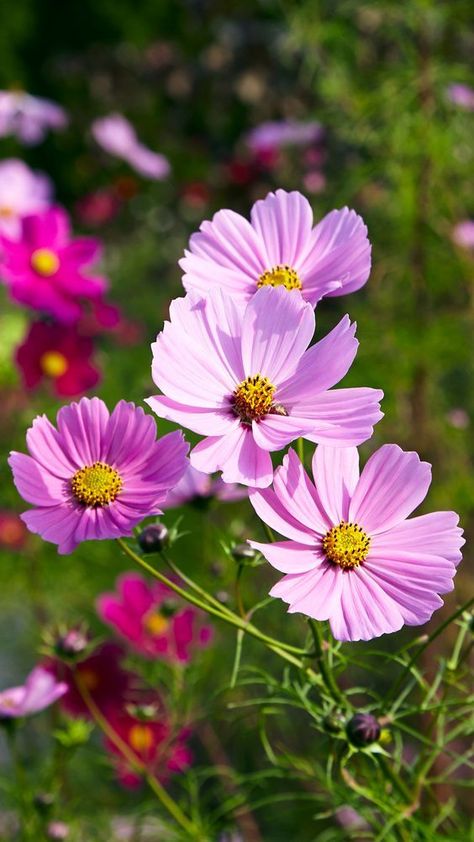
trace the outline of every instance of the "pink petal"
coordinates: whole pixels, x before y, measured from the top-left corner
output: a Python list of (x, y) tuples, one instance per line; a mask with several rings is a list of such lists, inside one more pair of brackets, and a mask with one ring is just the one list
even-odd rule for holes
[(316, 490), (294, 450), (290, 449), (288, 453), (284, 458), (282, 466), (275, 471), (273, 486), (276, 494), (286, 509), (297, 521), (308, 529), (316, 536), (320, 537), (326, 533), (333, 523), (329, 521), (321, 506)]
[(459, 518), (455, 512), (434, 512), (409, 519), (401, 522), (387, 531), (373, 536), (371, 546), (373, 553), (382, 557), (386, 551), (396, 550), (421, 552), (426, 554), (440, 556), (456, 564), (462, 559), (460, 548), (465, 542), (462, 537), (463, 533), (462, 529), (458, 528)]
[(299, 521), (297, 516), (293, 517), (287, 510), (285, 506), (273, 490), (267, 487), (264, 491), (259, 491), (252, 489), (249, 490), (249, 499), (253, 507), (259, 518), (272, 528), (282, 535), (304, 545), (313, 547), (315, 543), (315, 537), (313, 529), (305, 527)]
[(319, 621), (329, 619), (339, 602), (342, 586), (342, 580), (341, 571), (335, 566), (328, 564), (322, 564), (314, 571), (307, 573), (284, 576), (270, 591), (270, 595), (279, 597), (289, 604), (289, 613), (302, 613)]
[(29, 503), (43, 507), (57, 506), (68, 496), (64, 481), (53, 475), (31, 457), (21, 453), (11, 452), (8, 462), (12, 470), (15, 485), (20, 495)]
[(384, 416), (380, 409), (379, 402), (383, 396), (383, 391), (369, 388), (352, 388), (331, 390), (318, 395), (311, 401), (295, 402), (291, 414), (314, 420), (313, 432), (304, 436), (311, 441), (331, 446), (346, 447), (360, 444), (370, 438), (373, 432), (373, 426)]
[(221, 436), (237, 428), (240, 423), (239, 419), (231, 414), (230, 408), (223, 410), (213, 410), (201, 409), (183, 404), (170, 398), (159, 395), (144, 400), (158, 416), (175, 422), (201, 435)]
[(210, 473), (221, 469), (223, 482), (238, 483), (255, 487), (265, 487), (271, 483), (273, 475), (273, 469), (270, 455), (255, 444), (250, 428), (241, 425), (223, 437), (209, 437), (198, 444), (192, 451), (190, 456), (191, 464), (198, 470)]
[(224, 269), (238, 270), (242, 276), (256, 284), (260, 276), (267, 268), (267, 256), (264, 244), (248, 221), (243, 217), (231, 210), (224, 209), (215, 214), (211, 222), (207, 221), (203, 222), (198, 233), (193, 234), (190, 240), (190, 250), (193, 255), (206, 258), (210, 263), (216, 264)]
[(315, 548), (309, 549), (307, 545), (294, 542), (296, 541), (274, 542), (269, 544), (249, 541), (250, 545), (261, 553), (273, 567), (281, 572), (294, 574), (307, 572), (319, 566), (324, 559), (323, 554)]
[(292, 268), (298, 270), (310, 243), (313, 218), (312, 210), (307, 199), (297, 191), (288, 192), (280, 189), (273, 193), (269, 193), (265, 199), (257, 201), (253, 206), (251, 213), (251, 223), (264, 247), (266, 255), (266, 264), (265, 269), (269, 270), (278, 265), (288, 265)]
[(66, 449), (71, 458), (81, 466), (90, 465), (97, 461), (104, 461), (104, 437), (109, 417), (109, 413), (103, 401), (96, 397), (91, 399), (84, 398), (78, 403), (73, 403), (60, 409), (57, 416), (57, 427)]
[(78, 468), (82, 466), (81, 460), (73, 459), (65, 448), (63, 440), (56, 429), (44, 415), (34, 419), (32, 426), (28, 431), (26, 437), (28, 449), (35, 460), (44, 468), (56, 476), (64, 480), (69, 480)]
[(304, 280), (304, 289), (317, 292), (321, 285), (336, 281), (341, 282), (342, 286), (328, 293), (329, 296), (336, 296), (353, 292), (363, 286), (369, 277), (371, 266), (371, 246), (367, 236), (367, 229), (361, 217), (352, 210), (345, 208), (339, 210), (333, 210), (317, 224), (312, 233), (311, 244), (301, 270)]
[(77, 509), (63, 505), (53, 507), (32, 509), (23, 513), (21, 518), (31, 532), (38, 534), (45, 540), (58, 544), (58, 554), (69, 554), (74, 550), (78, 543), (74, 538), (75, 531), (79, 520), (79, 513)]
[(259, 421), (253, 421), (252, 426), (253, 434), (256, 444), (263, 449), (269, 451), (273, 451), (280, 450), (292, 441), (301, 436), (305, 435), (311, 427), (311, 423), (299, 418), (294, 418), (290, 416), (282, 416), (270, 413)]
[(404, 621), (400, 609), (395, 603), (383, 590), (379, 589), (361, 567), (341, 575), (343, 586), (340, 602), (337, 609), (329, 619), (332, 632), (337, 640), (348, 641), (369, 640), (384, 634), (399, 630), (402, 626)]
[(342, 520), (348, 520), (348, 513), (350, 500), (359, 479), (359, 457), (357, 448), (333, 448), (322, 445), (318, 445), (315, 451), (312, 462), (312, 469), (317, 493), (330, 523), (336, 525)]
[(220, 265), (189, 251), (185, 251), (185, 257), (178, 262), (185, 273), (182, 279), (184, 288), (189, 292), (193, 291), (203, 296), (207, 295), (211, 289), (221, 289), (227, 294), (232, 296), (234, 300), (245, 302), (254, 294), (257, 288), (256, 278), (242, 273), (238, 268), (232, 269), (228, 267), (224, 268)]
[(65, 260), (70, 261), (78, 266), (87, 265), (96, 261), (101, 257), (102, 247), (101, 243), (98, 239), (82, 237), (84, 238), (77, 238), (66, 245), (61, 251), (61, 255)]

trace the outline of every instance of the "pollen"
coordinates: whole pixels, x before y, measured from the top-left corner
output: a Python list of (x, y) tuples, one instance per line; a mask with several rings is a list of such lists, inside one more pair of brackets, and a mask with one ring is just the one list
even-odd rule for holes
[(71, 480), (71, 488), (76, 500), (86, 506), (95, 508), (104, 506), (113, 502), (123, 487), (123, 482), (121, 477), (115, 469), (105, 463), (98, 461), (91, 465), (83, 467), (75, 473)]
[(133, 725), (130, 729), (128, 737), (130, 745), (134, 750), (140, 753), (147, 752), (152, 748), (154, 742), (152, 729), (147, 725), (138, 723)]
[(327, 558), (334, 563), (340, 566), (342, 570), (351, 570), (360, 565), (366, 558), (369, 551), (371, 539), (363, 530), (359, 525), (341, 520), (340, 525), (335, 526), (327, 533), (323, 539), (323, 548)]
[(68, 370), (68, 362), (65, 356), (61, 353), (57, 351), (47, 351), (40, 357), (40, 366), (45, 375), (54, 378), (62, 376)]
[(246, 424), (251, 424), (253, 420), (258, 420), (272, 411), (273, 403), (273, 398), (276, 388), (267, 377), (257, 374), (251, 377), (248, 377), (243, 381), (239, 385), (233, 394), (232, 401), (234, 413)]
[(41, 248), (34, 251), (31, 256), (31, 266), (35, 272), (44, 277), (49, 277), (55, 274), (59, 267), (59, 259), (55, 252), (46, 248)]
[(146, 629), (152, 636), (161, 636), (166, 632), (169, 626), (169, 620), (160, 613), (155, 611), (146, 616), (144, 623)]
[(289, 290), (297, 289), (302, 290), (302, 284), (297, 272), (288, 265), (278, 265), (269, 270), (264, 272), (259, 278), (257, 282), (257, 287), (259, 288), (263, 286), (274, 286), (272, 287), (283, 286)]

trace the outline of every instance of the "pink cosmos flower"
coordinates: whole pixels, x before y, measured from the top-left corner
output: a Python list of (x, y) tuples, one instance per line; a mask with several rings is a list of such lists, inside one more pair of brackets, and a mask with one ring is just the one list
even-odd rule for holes
[(474, 220), (464, 220), (455, 226), (452, 233), (452, 238), (455, 244), (466, 249), (474, 249)]
[(0, 233), (16, 240), (21, 234), (21, 217), (41, 211), (51, 205), (52, 185), (48, 177), (42, 174), (32, 171), (23, 161), (15, 159), (8, 159), (0, 162)]
[(407, 519), (408, 515), (424, 500), (431, 482), (431, 468), (413, 452), (405, 452), (393, 444), (382, 447), (372, 455), (359, 477), (357, 448), (336, 449), (319, 445), (313, 459), (314, 486), (293, 449), (275, 473), (273, 490), (251, 491), (250, 500), (261, 520), (291, 540), (269, 544), (249, 543), (262, 552), (273, 567), (286, 574), (269, 593), (288, 603), (290, 613), (299, 612), (318, 620), (328, 620), (335, 638), (344, 641), (366, 640), (399, 630), (402, 626), (425, 624), (442, 604), (439, 594), (452, 590), (455, 567), (461, 558), (462, 530), (457, 527), (459, 517), (453, 512), (437, 512)]
[(62, 107), (47, 99), (36, 97), (21, 91), (0, 91), (0, 137), (15, 135), (19, 141), (27, 145), (35, 145), (43, 140), (49, 129), (55, 130), (64, 129), (68, 122), (66, 113)]
[(69, 397), (79, 395), (95, 386), (100, 378), (99, 372), (90, 361), (94, 351), (94, 346), (91, 337), (82, 336), (73, 328), (46, 322), (31, 323), (26, 337), (16, 351), (16, 361), (21, 372), (24, 386), (28, 389), (35, 389), (45, 377), (52, 382), (56, 395)]
[(220, 287), (239, 299), (247, 300), (262, 286), (281, 286), (289, 290), (300, 290), (304, 298), (314, 306), (324, 296), (336, 296), (352, 292), (364, 285), (368, 278), (371, 266), (371, 248), (365, 224), (355, 211), (345, 208), (331, 211), (314, 228), (312, 209), (307, 199), (297, 191), (289, 192), (280, 189), (253, 204), (250, 222), (232, 210), (221, 210), (215, 214), (212, 220), (203, 222), (199, 231), (191, 236), (189, 249), (179, 263), (184, 272), (183, 283), (186, 289), (207, 294), (210, 289)]
[[(148, 772), (165, 781), (173, 774), (184, 772), (191, 765), (193, 757), (187, 743), (190, 732), (186, 729), (181, 729), (178, 733), (174, 733), (169, 719), (165, 714), (161, 714), (160, 718), (144, 720), (134, 716), (123, 708), (116, 707), (109, 712), (108, 721), (114, 731), (144, 765)], [(114, 742), (106, 737), (104, 742), (107, 749), (116, 759), (116, 766), (118, 777), (122, 785), (129, 788), (137, 788), (141, 782), (141, 776), (130, 765)]]
[(474, 89), (467, 85), (460, 83), (455, 83), (447, 87), (447, 95), (449, 100), (454, 104), (466, 110), (474, 111)]
[(286, 146), (306, 146), (321, 140), (323, 133), (323, 127), (319, 122), (315, 121), (300, 122), (292, 120), (282, 120), (263, 123), (251, 130), (246, 136), (246, 143), (253, 152), (265, 151), (269, 149), (276, 149)]
[(51, 674), (40, 666), (36, 666), (28, 676), (24, 685), (10, 688), (0, 692), (0, 718), (17, 718), (31, 715), (43, 710), (51, 705), (67, 692), (67, 685), (63, 682), (57, 682)]
[(86, 689), (99, 709), (104, 713), (122, 704), (124, 699), (132, 692), (132, 688), (137, 679), (134, 674), (124, 669), (121, 665), (126, 653), (122, 647), (114, 643), (106, 642), (100, 646), (86, 658), (73, 666), (60, 660), (51, 659), (44, 663), (43, 668), (57, 680), (61, 681), (65, 685), (66, 690), (61, 700), (61, 708), (72, 717), (84, 717), (89, 718), (91, 714), (78, 688), (78, 683), (75, 677), (76, 672), (79, 677), (81, 683)]
[(97, 143), (108, 153), (124, 160), (142, 176), (156, 180), (161, 180), (167, 177), (170, 171), (170, 166), (168, 161), (164, 156), (149, 149), (140, 143), (133, 127), (125, 117), (116, 113), (94, 121), (91, 127), (92, 134)]
[[(117, 578), (117, 593), (103, 594), (97, 599), (97, 611), (102, 620), (114, 628), (136, 651), (149, 658), (163, 658), (171, 662), (185, 663), (190, 662), (194, 649), (208, 645), (212, 636), (211, 626), (201, 624), (200, 611), (182, 604), (175, 609), (175, 595), (170, 589), (158, 582), (148, 583), (140, 574), (127, 573)], [(173, 610), (168, 610), (173, 604)]]
[(128, 535), (145, 516), (161, 513), (160, 506), (170, 488), (178, 482), (186, 468), (188, 446), (180, 432), (173, 432), (156, 441), (156, 425), (153, 419), (133, 404), (120, 400), (111, 415), (102, 400), (95, 397), (62, 407), (57, 414), (57, 430), (44, 415), (36, 418), (27, 434), (27, 444), (31, 456), (12, 451), (9, 460), (16, 487), (21, 496), (35, 507), (23, 513), (22, 518), (31, 532), (40, 534), (43, 539), (58, 544), (58, 554), (69, 554), (83, 541), (108, 539)]
[(271, 484), (273, 473), (270, 451), (280, 450), (299, 436), (344, 447), (364, 441), (371, 436), (373, 425), (382, 417), (378, 402), (383, 395), (380, 390), (355, 388), (327, 391), (347, 373), (356, 353), (355, 327), (346, 315), (332, 332), (307, 351), (315, 326), (314, 309), (298, 295), (288, 295), (285, 290), (266, 287), (258, 291), (246, 306), (217, 290), (210, 291), (206, 299), (190, 294), (171, 303), (170, 318), (153, 347), (152, 379), (165, 395), (148, 398), (147, 402), (158, 415), (181, 424), (206, 437), (191, 453), (191, 464), (198, 470), (210, 473), (220, 470), (224, 482), (263, 487)]
[(20, 240), (16, 241), (5, 237), (0, 237), (0, 246), (2, 253), (1, 274), (11, 296), (15, 301), (51, 315), (61, 322), (70, 324), (77, 321), (81, 314), (80, 299), (101, 297), (107, 285), (105, 279), (91, 274), (90, 265), (100, 257), (101, 243), (95, 238), (72, 238), (67, 214), (62, 208), (52, 208), (39, 214), (27, 216), (22, 219)]
[(195, 469), (190, 464), (179, 483), (170, 491), (162, 508), (165, 510), (182, 506), (186, 504), (194, 505), (199, 507), (214, 498), (222, 502), (235, 502), (248, 497), (248, 489), (234, 484), (226, 484), (219, 478), (214, 479), (209, 475)]

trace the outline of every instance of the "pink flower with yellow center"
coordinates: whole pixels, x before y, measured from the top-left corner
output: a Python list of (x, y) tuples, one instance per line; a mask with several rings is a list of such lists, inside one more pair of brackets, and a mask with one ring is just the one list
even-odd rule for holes
[(392, 444), (382, 447), (371, 456), (360, 475), (357, 449), (318, 446), (313, 459), (313, 485), (294, 451), (290, 450), (274, 477), (273, 489), (251, 490), (250, 500), (260, 519), (289, 540), (267, 544), (250, 541), (251, 545), (260, 551), (275, 569), (285, 574), (269, 593), (289, 604), (289, 613), (299, 612), (317, 620), (328, 620), (335, 638), (344, 641), (366, 640), (399, 630), (402, 625), (423, 625), (443, 603), (439, 595), (452, 591), (456, 566), (461, 558), (460, 549), (464, 542), (455, 512), (436, 512), (407, 519), (424, 499), (431, 482), (431, 465), (421, 461), (416, 453), (404, 451)]
[(21, 223), (21, 236), (16, 240), (0, 236), (0, 248), (2, 252), (2, 261), (0, 265), (0, 275), (8, 289), (12, 299), (31, 308), (51, 315), (60, 322), (70, 324), (78, 321), (81, 315), (81, 299), (101, 299), (108, 284), (104, 278), (93, 273), (91, 265), (99, 259), (101, 250), (100, 242), (93, 238), (72, 238), (67, 214), (62, 208), (52, 208), (41, 213), (24, 217)]
[(0, 691), (0, 719), (5, 718), (10, 719), (32, 715), (43, 710), (53, 704), (67, 692), (67, 686), (64, 682), (58, 681), (46, 670), (38, 665), (28, 676), (24, 684)]
[(93, 340), (89, 337), (81, 336), (75, 328), (44, 322), (37, 322), (30, 325), (27, 335), (16, 351), (16, 361), (21, 372), (24, 384), (27, 389), (34, 389), (45, 379), (52, 383), (55, 393), (60, 396), (76, 396), (94, 387), (100, 379), (99, 371), (94, 367), (91, 360), (94, 350)]
[(343, 447), (364, 441), (371, 436), (373, 425), (382, 417), (379, 406), (383, 392), (368, 388), (331, 389), (347, 372), (356, 354), (355, 327), (346, 315), (330, 334), (308, 349), (315, 327), (315, 315), (311, 305), (281, 289), (266, 287), (257, 292), (246, 306), (218, 290), (211, 290), (205, 299), (193, 294), (171, 302), (170, 318), (153, 347), (152, 377), (164, 395), (149, 398), (147, 402), (157, 415), (179, 423), (206, 437), (192, 451), (190, 461), (195, 469), (208, 473), (221, 471), (224, 482), (264, 487), (272, 483), (273, 473), (270, 452), (280, 450), (299, 436)]
[(313, 227), (313, 213), (308, 200), (297, 191), (288, 192), (281, 189), (256, 202), (252, 208), (250, 222), (230, 209), (219, 210), (210, 221), (203, 222), (198, 233), (193, 234), (180, 266), (184, 270), (183, 283), (186, 289), (204, 294), (217, 287), (245, 302), (262, 286), (282, 287), (290, 291), (299, 291), (305, 300), (315, 306), (323, 296), (336, 296), (353, 292), (365, 284), (369, 276), (371, 265), (371, 247), (364, 222), (356, 212), (347, 208), (332, 211)]
[(152, 417), (133, 404), (121, 400), (111, 414), (102, 400), (84, 398), (58, 410), (56, 429), (44, 415), (36, 418), (27, 434), (27, 443), (30, 455), (12, 451), (9, 460), (16, 487), (21, 496), (35, 507), (23, 513), (21, 517), (31, 532), (38, 533), (45, 540), (57, 544), (59, 554), (69, 554), (82, 541), (108, 539), (130, 535), (134, 527), (147, 516), (162, 513), (160, 507), (168, 492), (181, 478), (187, 466), (186, 456), (188, 447), (181, 432), (173, 432), (156, 441), (156, 425)]
[(23, 91), (0, 91), (0, 137), (15, 135), (19, 141), (27, 145), (35, 145), (43, 140), (49, 130), (61, 130), (68, 124), (67, 115), (63, 108), (50, 100), (34, 96)]
[(39, 212), (47, 208), (51, 204), (52, 188), (51, 183), (47, 176), (33, 171), (21, 160), (9, 159), (0, 162), (0, 234), (16, 239), (21, 236), (21, 221), (22, 217)]

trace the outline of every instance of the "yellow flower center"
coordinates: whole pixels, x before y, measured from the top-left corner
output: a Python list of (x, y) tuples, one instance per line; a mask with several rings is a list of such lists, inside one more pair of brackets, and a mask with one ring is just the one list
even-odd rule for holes
[(121, 490), (123, 486), (123, 481), (118, 472), (113, 468), (105, 463), (98, 461), (89, 466), (86, 466), (77, 471), (71, 479), (71, 488), (74, 495), (79, 502), (89, 507), (98, 507), (106, 505), (114, 501)]
[(268, 378), (259, 374), (257, 374), (242, 381), (234, 392), (232, 400), (234, 413), (240, 418), (243, 423), (251, 424), (252, 420), (258, 420), (271, 411), (273, 403), (273, 397), (276, 387), (270, 382)]
[(0, 218), (6, 219), (10, 219), (15, 216), (15, 214), (12, 208), (8, 206), (0, 206)]
[(130, 745), (136, 752), (147, 752), (152, 748), (154, 740), (152, 728), (145, 724), (138, 723), (133, 725), (130, 729), (128, 737)]
[(147, 631), (154, 636), (161, 636), (166, 632), (169, 626), (169, 620), (160, 613), (158, 612), (151, 612), (145, 619), (144, 624)]
[(68, 362), (65, 356), (61, 353), (57, 351), (47, 351), (40, 357), (40, 366), (43, 372), (48, 376), (54, 378), (62, 376), (68, 370)]
[(341, 521), (339, 525), (335, 526), (327, 533), (323, 539), (323, 548), (328, 559), (334, 563), (339, 565), (343, 570), (350, 570), (360, 565), (366, 558), (369, 551), (371, 539), (358, 524)]
[(297, 272), (288, 265), (278, 265), (269, 270), (264, 272), (259, 278), (257, 282), (257, 286), (258, 288), (269, 285), (274, 287), (283, 286), (289, 290), (297, 289), (302, 290), (302, 284)]
[(41, 248), (34, 251), (31, 256), (31, 265), (34, 271), (44, 277), (49, 277), (55, 274), (59, 267), (59, 260), (56, 254), (48, 248)]

